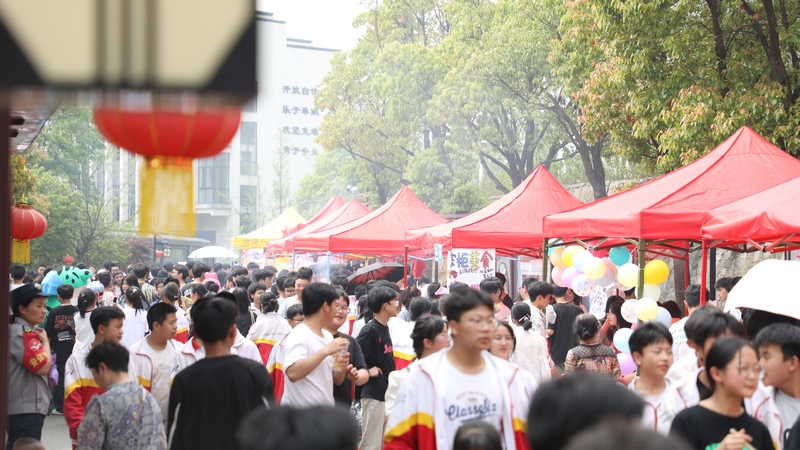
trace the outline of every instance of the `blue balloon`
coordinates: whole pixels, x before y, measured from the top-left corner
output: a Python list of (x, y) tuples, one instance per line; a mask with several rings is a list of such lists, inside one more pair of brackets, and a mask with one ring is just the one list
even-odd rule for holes
[(668, 310), (662, 307), (658, 307), (658, 316), (654, 320), (654, 322), (658, 322), (663, 324), (668, 328), (672, 325), (672, 317)]
[(613, 340), (614, 345), (620, 352), (625, 353), (630, 353), (629, 340), (633, 332), (630, 328), (620, 328), (615, 334)]
[(621, 266), (629, 262), (631, 256), (629, 251), (624, 247), (615, 247), (609, 250), (609, 257), (612, 263), (617, 266)]

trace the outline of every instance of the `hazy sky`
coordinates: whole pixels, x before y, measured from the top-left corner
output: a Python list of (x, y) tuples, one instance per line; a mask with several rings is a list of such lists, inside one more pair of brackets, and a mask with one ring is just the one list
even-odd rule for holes
[(314, 46), (344, 50), (350, 50), (355, 46), (358, 38), (362, 32), (353, 28), (352, 23), (356, 16), (367, 8), (361, 6), (361, 0), (258, 0), (259, 10), (274, 13), (274, 19), (286, 21), (287, 29), (287, 37), (312, 40)]

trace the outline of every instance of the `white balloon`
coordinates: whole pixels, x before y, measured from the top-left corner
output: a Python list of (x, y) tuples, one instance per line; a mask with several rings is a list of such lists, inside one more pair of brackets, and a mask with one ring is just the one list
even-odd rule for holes
[(621, 314), (624, 319), (628, 322), (632, 323), (636, 323), (638, 320), (635, 312), (637, 300), (635, 299), (629, 299), (624, 302), (621, 308)]
[(659, 285), (645, 283), (644, 285), (642, 298), (650, 298), (654, 300), (658, 300), (661, 295), (661, 290)]

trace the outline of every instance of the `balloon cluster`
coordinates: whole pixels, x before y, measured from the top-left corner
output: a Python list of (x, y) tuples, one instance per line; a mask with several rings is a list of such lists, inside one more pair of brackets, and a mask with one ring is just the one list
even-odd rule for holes
[[(578, 295), (583, 297), (589, 295), (596, 285), (605, 288), (616, 286), (621, 289), (628, 289), (638, 287), (639, 275), (638, 266), (632, 263), (632, 254), (624, 247), (615, 247), (608, 252), (608, 256), (600, 257), (601, 253), (589, 251), (578, 245), (550, 248), (549, 259), (554, 267), (552, 271), (552, 279), (557, 285), (570, 288)], [(669, 278), (669, 267), (664, 261), (658, 260), (648, 262), (644, 269), (644, 293), (643, 298), (658, 300), (661, 294), (659, 285)]]
[[(578, 245), (569, 246), (552, 248), (549, 253), (549, 259), (554, 267), (552, 271), (552, 279), (558, 286), (570, 288), (579, 296), (588, 296), (596, 286), (604, 289), (615, 287), (625, 290), (639, 286), (639, 267), (632, 263), (632, 255), (626, 247), (616, 247), (611, 249), (606, 257), (601, 257), (599, 253), (594, 253)], [(625, 320), (632, 323), (634, 330), (639, 320), (643, 322), (658, 321), (669, 327), (672, 322), (671, 314), (664, 308), (659, 306), (657, 302), (661, 294), (660, 284), (669, 278), (669, 266), (662, 260), (653, 260), (645, 264), (643, 294), (640, 300), (631, 299), (624, 302), (621, 309), (621, 314)], [(614, 345), (621, 352), (618, 356), (623, 376), (632, 373), (636, 370), (628, 343), (632, 329), (622, 328), (614, 336)]]

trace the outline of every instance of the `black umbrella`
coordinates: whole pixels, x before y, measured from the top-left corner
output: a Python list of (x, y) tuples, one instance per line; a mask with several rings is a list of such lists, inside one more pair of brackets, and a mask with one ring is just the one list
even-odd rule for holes
[(370, 280), (386, 280), (392, 282), (396, 282), (402, 280), (404, 276), (404, 269), (402, 263), (388, 262), (386, 263), (377, 263), (369, 265), (358, 270), (352, 275), (348, 277), (349, 283), (347, 290), (348, 294), (353, 294), (356, 286), (361, 284), (365, 284)]

